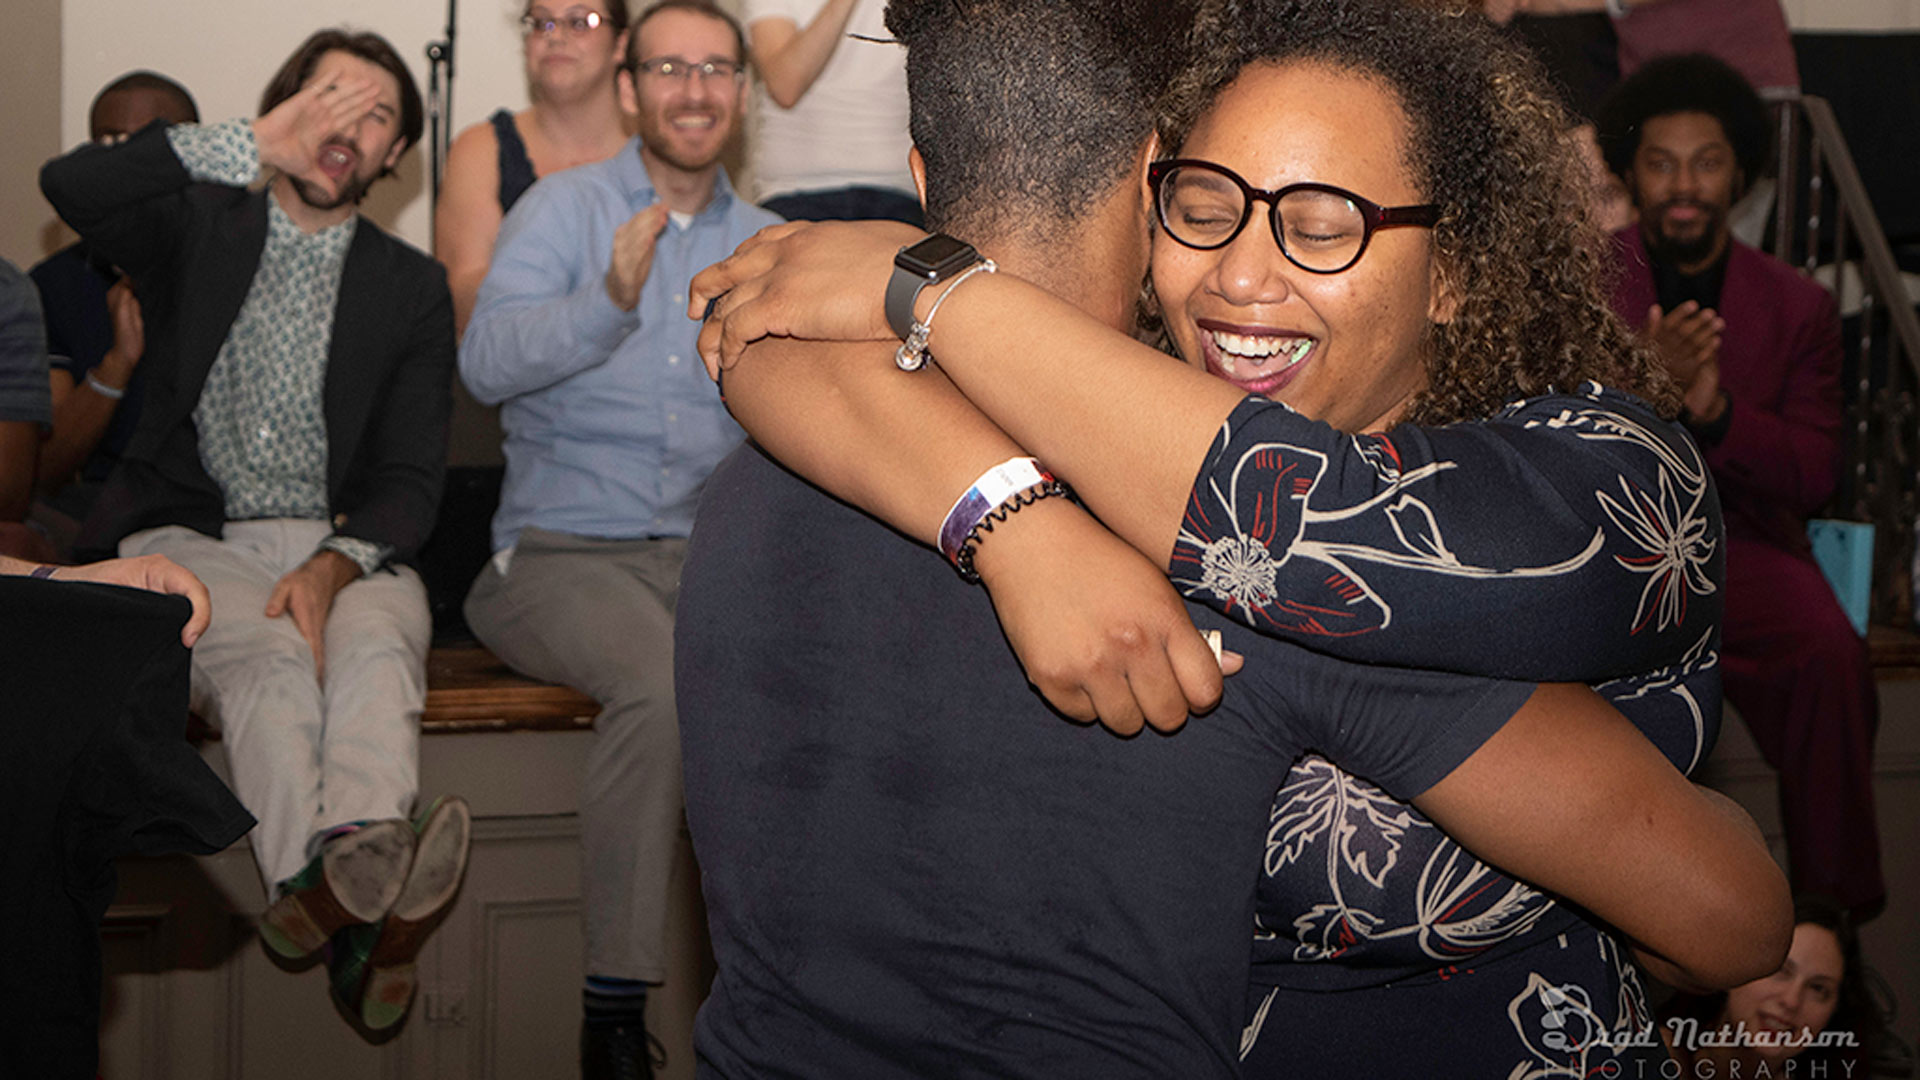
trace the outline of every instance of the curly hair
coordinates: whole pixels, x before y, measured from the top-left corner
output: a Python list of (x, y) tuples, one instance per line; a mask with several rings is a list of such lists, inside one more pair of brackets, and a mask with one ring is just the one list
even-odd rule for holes
[(1162, 147), (1177, 149), (1215, 98), (1251, 64), (1316, 63), (1375, 80), (1394, 95), (1410, 122), (1405, 164), (1425, 200), (1443, 207), (1432, 240), (1440, 275), (1458, 301), (1451, 321), (1430, 326), (1425, 362), (1428, 385), (1410, 405), (1408, 422), (1441, 424), (1487, 417), (1514, 398), (1574, 389), (1588, 379), (1637, 395), (1668, 417), (1678, 411), (1678, 394), (1651, 350), (1638, 341), (1610, 306), (1603, 269), (1613, 265), (1610, 241), (1587, 216), (1591, 180), (1565, 133), (1573, 124), (1536, 62), (1479, 16), (1396, 0), (1217, 0), (1200, 14), (1192, 61), (1171, 87), (1159, 113)]
[(1711, 55), (1696, 53), (1656, 58), (1617, 86), (1601, 105), (1597, 121), (1597, 137), (1610, 170), (1624, 178), (1639, 147), (1643, 127), (1648, 120), (1681, 112), (1699, 112), (1716, 118), (1732, 146), (1740, 169), (1748, 182), (1760, 176), (1767, 163), (1771, 144), (1767, 108), (1747, 80), (1735, 69)]

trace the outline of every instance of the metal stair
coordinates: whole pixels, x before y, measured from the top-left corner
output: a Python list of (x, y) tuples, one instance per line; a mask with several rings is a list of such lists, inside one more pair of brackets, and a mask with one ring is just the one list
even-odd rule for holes
[(1774, 102), (1777, 184), (1768, 251), (1824, 283), (1841, 298), (1846, 321), (1846, 420), (1842, 479), (1828, 515), (1873, 523), (1876, 531), (1871, 622), (1908, 628), (1914, 625), (1914, 564), (1916, 517), (1920, 512), (1920, 404), (1920, 317), (1914, 304), (1920, 299), (1901, 272), (1832, 109), (1822, 97), (1803, 95)]

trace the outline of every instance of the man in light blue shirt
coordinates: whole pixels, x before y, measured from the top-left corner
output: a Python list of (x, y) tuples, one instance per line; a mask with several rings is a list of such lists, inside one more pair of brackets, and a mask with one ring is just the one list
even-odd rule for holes
[(500, 404), (508, 471), (493, 529), (494, 553), (465, 602), (468, 621), (485, 645), (519, 671), (590, 693), (602, 704), (582, 798), (586, 988), (582, 1059), (585, 1075), (645, 1075), (644, 988), (665, 978), (663, 938), (667, 888), (681, 821), (680, 749), (672, 684), (672, 625), (681, 561), (700, 489), (710, 471), (742, 437), (703, 371), (693, 344), (698, 327), (684, 316), (690, 277), (778, 218), (736, 197), (718, 161), (743, 113), (745, 54), (738, 25), (709, 3), (670, 0), (641, 12), (630, 31), (627, 69), (619, 75), (623, 104), (639, 116), (638, 138), (608, 161), (556, 173), (533, 186), (505, 220), (459, 356), (460, 374), (476, 399)]

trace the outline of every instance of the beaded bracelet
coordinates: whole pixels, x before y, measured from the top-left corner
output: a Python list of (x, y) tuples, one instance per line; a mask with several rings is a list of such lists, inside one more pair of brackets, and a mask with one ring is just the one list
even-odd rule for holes
[(1050, 496), (1071, 497), (1071, 491), (1063, 482), (1048, 476), (1045, 482), (1022, 490), (1000, 503), (977, 523), (964, 539), (953, 562), (963, 579), (970, 583), (979, 583), (980, 577), (973, 565), (978, 546), (986, 534), (992, 531), (996, 523), (1001, 523), (1023, 508)]
[(933, 321), (944, 301), (963, 283), (977, 273), (995, 273), (998, 268), (992, 259), (984, 259), (956, 276), (948, 287), (936, 298), (925, 319), (914, 323), (908, 336), (896, 351), (895, 358), (896, 365), (900, 370), (910, 372), (920, 370), (932, 357), (928, 347)]

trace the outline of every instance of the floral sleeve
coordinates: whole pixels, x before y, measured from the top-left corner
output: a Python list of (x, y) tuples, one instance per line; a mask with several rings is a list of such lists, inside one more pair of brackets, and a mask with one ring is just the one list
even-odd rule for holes
[(1194, 485), (1168, 572), (1184, 594), (1260, 631), (1350, 659), (1529, 680), (1594, 682), (1662, 667), (1717, 646), (1724, 555), (1718, 499), (1702, 455), (1679, 426), (1662, 420), (1634, 398), (1587, 383), (1580, 392), (1521, 400), (1487, 421), (1431, 428), (1404, 425), (1380, 435), (1346, 435), (1266, 400), (1250, 399), (1235, 410), (1219, 433)]

